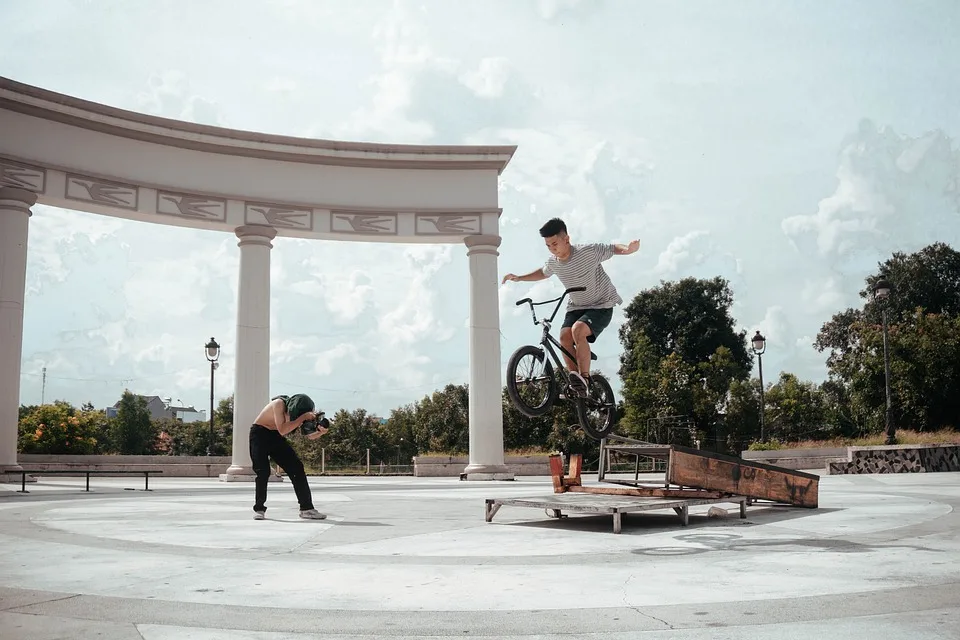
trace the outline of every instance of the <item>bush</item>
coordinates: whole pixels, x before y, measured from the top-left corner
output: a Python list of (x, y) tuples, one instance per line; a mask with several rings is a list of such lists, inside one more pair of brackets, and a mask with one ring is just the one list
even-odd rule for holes
[(67, 402), (57, 401), (52, 404), (41, 405), (26, 413), (18, 424), (18, 451), (22, 453), (47, 454), (71, 454), (86, 455), (95, 453), (98, 449), (97, 434), (101, 427), (102, 413), (94, 411), (79, 412)]
[(771, 439), (770, 441), (764, 442), (757, 441), (750, 444), (748, 448), (749, 451), (758, 451), (779, 450), (784, 448), (784, 444), (776, 439)]

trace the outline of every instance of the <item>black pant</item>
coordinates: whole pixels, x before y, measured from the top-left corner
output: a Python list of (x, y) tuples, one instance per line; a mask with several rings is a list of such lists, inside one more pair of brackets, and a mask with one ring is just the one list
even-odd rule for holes
[(314, 509), (311, 492), (305, 472), (304, 466), (287, 440), (278, 431), (255, 424), (250, 429), (249, 438), (250, 454), (253, 468), (256, 474), (256, 486), (254, 511), (265, 512), (268, 481), (271, 474), (270, 457), (284, 470), (290, 479), (300, 506), (300, 510)]

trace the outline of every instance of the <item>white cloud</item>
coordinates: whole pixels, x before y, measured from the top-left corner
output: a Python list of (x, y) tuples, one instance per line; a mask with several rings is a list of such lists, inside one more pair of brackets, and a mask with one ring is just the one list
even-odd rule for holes
[(655, 270), (659, 274), (674, 274), (689, 266), (701, 264), (705, 260), (707, 247), (703, 247), (704, 242), (698, 242), (702, 238), (709, 238), (709, 233), (703, 230), (695, 230), (674, 238), (659, 255)]
[[(802, 250), (807, 237), (813, 235), (818, 254), (835, 259), (844, 259), (857, 252), (874, 253), (897, 247), (914, 246), (935, 240), (945, 227), (960, 224), (957, 203), (952, 193), (960, 176), (960, 154), (952, 150), (950, 139), (938, 131), (915, 138), (900, 135), (886, 127), (878, 127), (865, 119), (857, 133), (848, 138), (841, 152), (835, 193), (820, 201), (817, 213), (797, 215), (785, 218), (781, 225), (784, 234)], [(921, 216), (925, 224), (916, 224)]]
[(509, 76), (509, 61), (503, 57), (488, 57), (481, 60), (477, 69), (463, 72), (459, 76), (460, 81), (477, 95), (483, 98), (497, 98), (502, 96)]

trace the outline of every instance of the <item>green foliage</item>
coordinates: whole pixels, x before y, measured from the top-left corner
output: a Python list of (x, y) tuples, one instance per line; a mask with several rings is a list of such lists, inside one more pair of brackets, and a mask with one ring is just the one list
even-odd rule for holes
[(756, 441), (750, 444), (748, 448), (749, 451), (756, 451), (779, 450), (785, 448), (785, 445), (776, 439), (771, 439), (765, 442)]
[(621, 428), (623, 434), (649, 440), (690, 446), (699, 441), (703, 447), (724, 450), (729, 446), (729, 427), (724, 425), (724, 413), (730, 384), (747, 378), (753, 357), (747, 350), (745, 331), (736, 332), (730, 312), (732, 295), (727, 282), (721, 278), (706, 280), (687, 278), (676, 282), (665, 282), (636, 296), (626, 308), (627, 320), (619, 332), (624, 347), (620, 369), (624, 410)]
[(96, 453), (98, 448), (97, 436), (100, 431), (100, 425), (105, 419), (102, 412), (88, 411), (78, 411), (68, 403), (61, 400), (54, 403), (31, 407), (22, 412), (18, 427), (18, 450), (23, 453), (44, 454), (71, 454), (82, 455)]
[(793, 373), (781, 373), (779, 380), (766, 391), (765, 400), (765, 411), (766, 431), (769, 437), (795, 441), (802, 438), (821, 437), (830, 437), (834, 430), (826, 424), (827, 413), (825, 399), (819, 387), (811, 382), (800, 381)]
[(152, 423), (146, 400), (142, 397), (125, 390), (119, 402), (117, 417), (111, 423), (110, 437), (114, 450), (121, 454), (144, 455), (153, 453), (155, 443), (159, 435), (159, 429)]

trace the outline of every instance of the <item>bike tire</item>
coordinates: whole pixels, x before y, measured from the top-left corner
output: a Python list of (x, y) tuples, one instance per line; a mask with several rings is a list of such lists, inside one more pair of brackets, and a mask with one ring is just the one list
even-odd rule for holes
[(594, 389), (599, 388), (603, 395), (603, 402), (609, 403), (604, 422), (597, 427), (590, 423), (588, 412), (590, 408), (584, 398), (577, 397), (575, 401), (578, 419), (581, 428), (588, 437), (598, 441), (611, 434), (615, 423), (616, 413), (616, 402), (612, 388), (604, 376), (600, 374), (591, 374), (590, 383), (592, 388), (590, 395), (594, 396)]
[[(532, 345), (526, 345), (517, 349), (511, 356), (508, 362), (506, 374), (506, 384), (508, 395), (516, 408), (524, 415), (531, 418), (541, 417), (549, 412), (555, 403), (557, 396), (557, 380), (551, 364), (542, 348)], [(544, 364), (544, 375), (548, 381), (548, 392), (543, 402), (536, 406), (529, 404), (523, 399), (517, 386), (517, 368), (522, 358), (531, 354)]]

